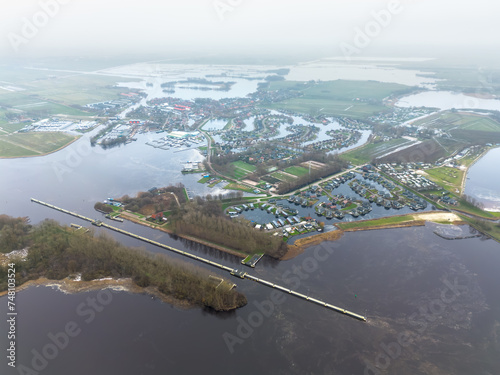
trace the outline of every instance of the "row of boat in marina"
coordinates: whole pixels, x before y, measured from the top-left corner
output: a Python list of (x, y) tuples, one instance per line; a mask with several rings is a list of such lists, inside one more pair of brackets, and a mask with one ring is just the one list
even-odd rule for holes
[(204, 142), (204, 139), (189, 137), (191, 138), (173, 138), (166, 136), (168, 137), (163, 137), (159, 139), (148, 142), (146, 144), (155, 148), (159, 148), (164, 150), (168, 150), (171, 148), (190, 147), (194, 145), (200, 144)]

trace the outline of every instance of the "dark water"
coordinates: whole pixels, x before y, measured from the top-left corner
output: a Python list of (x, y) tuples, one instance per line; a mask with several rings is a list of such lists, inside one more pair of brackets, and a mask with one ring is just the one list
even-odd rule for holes
[[(498, 267), (500, 263), (500, 246), (495, 241), (478, 239), (447, 241), (433, 234), (433, 226), (348, 233), (339, 240), (312, 247), (292, 261), (279, 262), (265, 258), (250, 273), (369, 317), (367, 323), (359, 322), (299, 299), (281, 294), (275, 296), (269, 288), (247, 280), (233, 279), (248, 298), (249, 304), (233, 313), (217, 314), (197, 308), (182, 310), (142, 295), (132, 295), (125, 292), (93, 292), (67, 295), (47, 287), (31, 288), (17, 294), (17, 364), (32, 367), (33, 353), (44, 353), (51, 358), (46, 364), (39, 361), (36, 373), (54, 375), (65, 374), (257, 374), (374, 374), (377, 366), (388, 374), (500, 374), (500, 296)], [(60, 152), (46, 157), (0, 161), (0, 212), (15, 216), (30, 216), (34, 223), (48, 217), (67, 224), (79, 220), (30, 202), (28, 198), (33, 197), (94, 217), (98, 214), (92, 209), (95, 201), (181, 181), (193, 190), (205, 188), (195, 182), (198, 176), (180, 175), (181, 163), (196, 158), (196, 152), (176, 153), (153, 149), (138, 141), (123, 148), (103, 152), (78, 150), (79, 142)], [(239, 258), (128, 222), (122, 223), (113, 222), (114, 225), (179, 248), (187, 249), (230, 266), (239, 267)], [(15, 371), (7, 366), (7, 297), (0, 299), (0, 330), (0, 374), (35, 373)], [(61, 337), (69, 322), (74, 335), (58, 349), (52, 346), (49, 333)], [(116, 233), (110, 233), (123, 243), (157, 252), (162, 250)], [(413, 343), (404, 347), (398, 343), (405, 332), (411, 335)], [(93, 308), (88, 298), (97, 298)], [(446, 284), (455, 285), (456, 295)]]
[[(477, 238), (450, 242), (433, 234), (433, 226), (424, 227), (371, 231), (345, 234), (340, 240), (309, 248), (304, 254), (290, 261), (280, 262), (265, 259), (251, 273), (295, 288), (299, 291), (368, 316), (368, 323), (357, 321), (304, 301), (283, 294), (271, 305), (271, 290), (247, 280), (237, 280), (238, 288), (247, 295), (249, 304), (233, 313), (216, 314), (200, 309), (181, 310), (143, 295), (133, 295), (123, 292), (95, 292), (67, 295), (47, 287), (31, 288), (18, 294), (18, 363), (29, 366), (35, 350), (41, 353), (51, 342), (48, 333), (61, 333), (68, 322), (74, 322), (81, 331), (47, 365), (41, 374), (153, 374), (164, 373), (187, 374), (205, 373), (242, 374), (371, 374), (368, 364), (379, 364), (389, 374), (418, 374), (441, 373), (466, 374), (496, 374), (500, 372), (499, 354), (500, 296), (498, 266), (500, 262), (500, 248), (496, 242)], [(402, 334), (411, 335), (413, 342), (404, 348), (397, 343)], [(89, 297), (103, 301), (98, 311), (87, 302)], [(0, 299), (1, 311), (5, 315), (6, 297)], [(0, 330), (6, 332), (6, 320), (0, 319)], [(0, 341), (0, 350), (5, 353), (6, 338)], [(91, 315), (89, 308), (95, 311), (95, 318), (86, 324)], [(265, 316), (256, 304), (267, 307)], [(384, 346), (395, 358), (385, 355)], [(225, 343), (224, 335), (235, 340)], [(16, 374), (8, 368), (3, 374)]]
[(471, 167), (468, 172), (466, 184), (465, 193), (475, 198), (480, 202), (484, 204), (486, 209), (500, 211), (500, 174), (497, 172), (498, 168), (498, 162), (500, 159), (500, 148), (496, 148), (491, 150)]

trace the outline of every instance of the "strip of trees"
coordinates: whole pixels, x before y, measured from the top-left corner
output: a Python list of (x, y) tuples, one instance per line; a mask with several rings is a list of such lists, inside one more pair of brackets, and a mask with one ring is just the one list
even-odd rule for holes
[(241, 220), (229, 219), (223, 212), (220, 201), (212, 200), (204, 200), (199, 198), (194, 201), (183, 205), (173, 216), (173, 220), (175, 224), (174, 229), (177, 234), (181, 234), (193, 236), (198, 238), (250, 254), (259, 252), (263, 252), (273, 257), (278, 258), (282, 257), (288, 250), (287, 245), (280, 237), (272, 236), (268, 233), (258, 231), (248, 225), (248, 222)]
[(312, 153), (308, 154), (304, 154), (293, 163), (294, 166), (310, 160), (319, 162), (324, 164), (324, 167), (316, 169), (310, 168), (310, 173), (290, 181), (279, 182), (277, 192), (280, 194), (286, 194), (297, 189), (299, 189), (320, 179), (339, 172), (348, 165), (347, 163), (341, 159), (336, 154), (330, 155), (323, 153)]
[(90, 142), (92, 146), (96, 146), (95, 145), (100, 138), (109, 132), (114, 128), (115, 124), (111, 124), (100, 130), (97, 134), (92, 137), (91, 136)]
[(105, 204), (101, 202), (96, 202), (94, 206), (94, 208), (95, 210), (107, 213), (109, 213), (113, 212), (113, 208), (108, 205)]
[(5, 215), (0, 215), (0, 253), (7, 253), (16, 250), (22, 249), (28, 244), (28, 240), (27, 235), (31, 227), (27, 222), (27, 218), (15, 218)]

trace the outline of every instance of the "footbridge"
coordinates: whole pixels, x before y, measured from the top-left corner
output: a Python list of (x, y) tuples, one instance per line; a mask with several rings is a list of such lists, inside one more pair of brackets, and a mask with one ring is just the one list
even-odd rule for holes
[(232, 268), (196, 255), (161, 243), (153, 240), (130, 232), (110, 225), (100, 220), (95, 220), (71, 211), (66, 210), (31, 197), (32, 202), (51, 208), (89, 222), (96, 226), (103, 227), (159, 247), (195, 260), (223, 270), (231, 273), (231, 275), (259, 283), (271, 288), (276, 289), (306, 301), (311, 302), (329, 309), (342, 314), (361, 321), (366, 321), (366, 317), (306, 295), (297, 292), (290, 289), (254, 276), (249, 274), (245, 271)]

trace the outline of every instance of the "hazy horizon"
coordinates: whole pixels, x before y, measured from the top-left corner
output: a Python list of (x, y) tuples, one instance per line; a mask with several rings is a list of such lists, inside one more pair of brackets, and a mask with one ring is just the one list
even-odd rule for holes
[(402, 0), (379, 1), (375, 0), (303, 1), (221, 0), (161, 1), (108, 0), (104, 2), (93, 0), (30, 0), (15, 2), (3, 0), (0, 4), (1, 14), (1, 32), (0, 52), (3, 59), (33, 59), (43, 57), (115, 58), (128, 56), (134, 60), (153, 59), (221, 59), (226, 56), (236, 59), (249, 59), (254, 62), (287, 59), (298, 61), (333, 56), (352, 58), (374, 56), (436, 57), (471, 63), (498, 59), (496, 35), (500, 34), (500, 24), (495, 21), (500, 6), (490, 1), (482, 0), (471, 3), (460, 3), (447, 0), (428, 1)]

